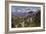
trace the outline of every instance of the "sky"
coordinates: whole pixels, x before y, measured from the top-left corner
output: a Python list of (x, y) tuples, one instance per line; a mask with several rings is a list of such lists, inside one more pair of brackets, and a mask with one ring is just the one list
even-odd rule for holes
[(12, 6), (11, 11), (14, 12), (23, 12), (21, 13), (32, 11), (37, 12), (35, 11), (40, 10), (40, 7), (36, 7), (28, 6)]

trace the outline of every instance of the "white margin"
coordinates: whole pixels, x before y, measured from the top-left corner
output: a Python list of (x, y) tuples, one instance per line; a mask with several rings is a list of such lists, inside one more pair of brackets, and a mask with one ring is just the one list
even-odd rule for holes
[[(10, 2), (9, 7), (9, 31), (13, 31), (22, 30), (34, 30), (43, 29), (43, 6), (42, 5), (38, 5), (30, 4), (11, 4)], [(28, 27), (24, 28), (11, 28), (11, 6), (30, 6), (37, 7), (41, 7), (41, 27), (30, 27), (26, 28)]]

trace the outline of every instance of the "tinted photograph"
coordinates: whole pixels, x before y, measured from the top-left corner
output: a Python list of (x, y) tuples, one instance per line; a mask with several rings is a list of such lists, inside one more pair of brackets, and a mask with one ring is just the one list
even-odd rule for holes
[(41, 22), (40, 19), (41, 21), (41, 7), (28, 6), (11, 6), (11, 24), (12, 26), (10, 27), (14, 28), (18, 28), (31, 27), (40, 27), (41, 25), (40, 26)]

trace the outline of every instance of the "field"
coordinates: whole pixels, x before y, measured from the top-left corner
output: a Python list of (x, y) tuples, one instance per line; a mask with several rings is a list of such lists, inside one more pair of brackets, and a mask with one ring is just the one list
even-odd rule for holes
[(11, 17), (12, 20), (11, 19), (12, 22), (12, 28), (16, 28), (25, 27), (40, 27), (40, 11), (37, 11), (39, 12), (32, 16), (30, 15), (32, 14), (25, 16), (12, 16), (12, 19)]

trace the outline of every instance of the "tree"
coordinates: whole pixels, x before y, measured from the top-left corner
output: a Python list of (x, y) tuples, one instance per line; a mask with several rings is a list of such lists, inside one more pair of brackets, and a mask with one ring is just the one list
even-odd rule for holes
[(33, 18), (33, 22), (37, 28), (38, 27), (40, 26), (40, 10), (38, 10), (35, 17)]

